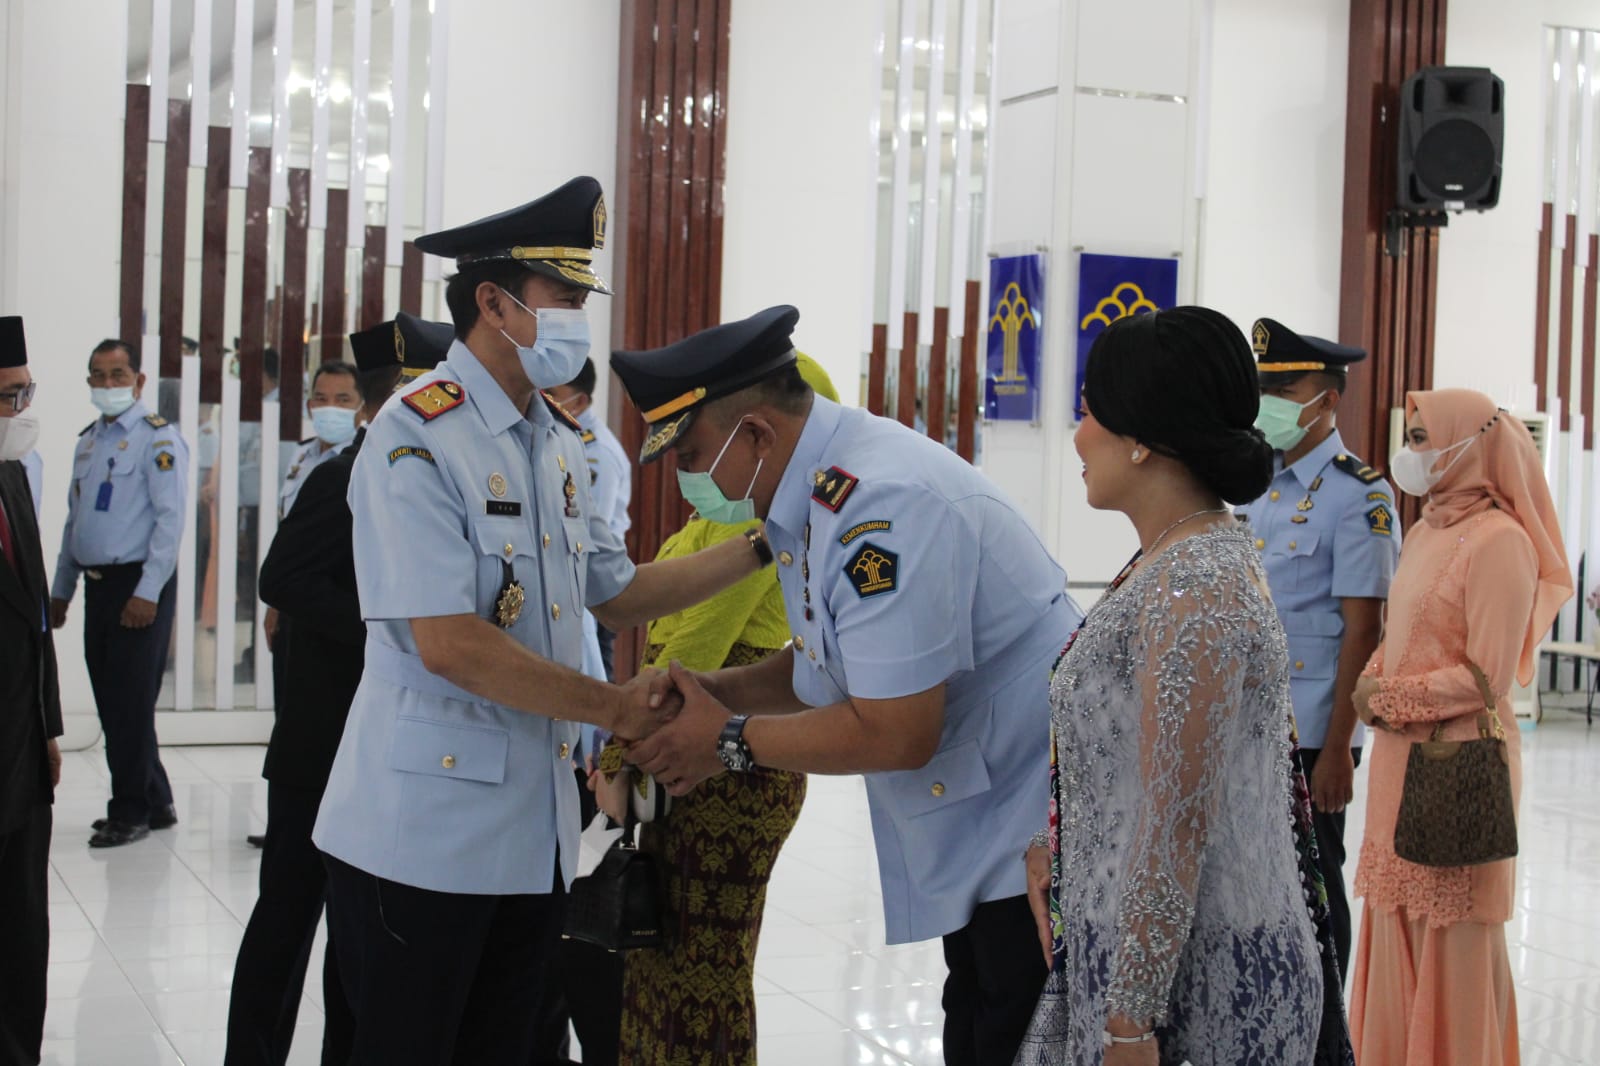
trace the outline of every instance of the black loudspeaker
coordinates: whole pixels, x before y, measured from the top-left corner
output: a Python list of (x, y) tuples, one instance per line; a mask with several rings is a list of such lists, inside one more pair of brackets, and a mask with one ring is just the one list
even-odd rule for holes
[(1482, 210), (1496, 206), (1500, 192), (1504, 130), (1504, 81), (1485, 68), (1455, 67), (1430, 67), (1419, 70), (1404, 82), (1400, 94), (1398, 174), (1398, 208), (1408, 211)]

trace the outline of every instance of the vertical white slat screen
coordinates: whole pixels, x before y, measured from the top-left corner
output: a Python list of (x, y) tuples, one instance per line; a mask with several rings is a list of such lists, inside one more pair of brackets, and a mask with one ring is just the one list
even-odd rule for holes
[(978, 61), (978, 17), (980, 0), (961, 0), (962, 12), (959, 51), (958, 82), (952, 196), (953, 200), (951, 262), (949, 281), (950, 332), (952, 338), (964, 337), (966, 284), (970, 277), (968, 262), (970, 256), (973, 135), (972, 111), (976, 100), (975, 90)]
[(355, 0), (351, 84), (351, 134), (348, 169), (349, 209), (348, 214), (348, 247), (363, 248), (365, 243), (368, 136), (368, 113), (371, 76), (372, 0)]
[[(869, 162), (863, 181), (867, 205), (863, 232), (872, 240), (873, 253), (862, 257), (862, 282), (865, 292), (876, 294), (879, 279), (878, 264), (876, 260), (876, 236), (878, 232), (879, 195), (878, 182), (882, 161), (881, 99), (884, 65), (887, 55), (886, 0), (876, 0), (877, 16), (873, 23), (877, 28), (873, 46), (874, 59), (870, 66), (870, 75), (865, 84), (864, 113), (868, 116)], [(871, 349), (875, 314), (875, 298), (864, 301), (864, 317), (861, 350), (868, 353)], [(864, 393), (859, 400), (865, 405), (866, 397)]]
[(199, 355), (185, 355), (182, 362), (179, 429), (190, 454), (185, 487), (187, 506), (177, 565), (177, 605), (175, 611), (175, 679), (174, 710), (189, 711), (195, 709), (195, 644), (198, 601), (197, 544), (199, 469), (199, 408), (201, 361)]
[(1564, 30), (1559, 35), (1558, 49), (1559, 75), (1556, 87), (1555, 166), (1555, 227), (1553, 235), (1553, 248), (1558, 250), (1566, 248), (1564, 216), (1572, 211), (1574, 169), (1571, 163), (1574, 95), (1572, 88), (1577, 60), (1577, 32)]
[[(277, 401), (263, 400), (261, 407), (259, 504), (256, 534), (257, 538), (256, 565), (258, 573), (277, 528), (277, 508), (279, 477), (279, 443), (280, 405)], [(271, 650), (262, 627), (267, 606), (260, 602), (258, 588), (258, 600), (254, 607), (253, 638), (255, 707), (260, 710), (273, 710), (274, 694), (271, 659)]]
[(392, 0), (392, 41), (390, 71), (390, 99), (388, 125), (390, 167), (387, 174), (385, 263), (391, 267), (403, 265), (404, 252), (407, 187), (410, 107), (411, 0)]
[(190, 80), (188, 88), (190, 103), (190, 167), (206, 167), (209, 136), (211, 96), (211, 64), (212, 0), (194, 0), (190, 49)]
[(933, 338), (933, 317), (937, 301), (936, 288), (938, 256), (941, 248), (940, 203), (940, 178), (944, 146), (941, 117), (945, 95), (944, 91), (948, 0), (932, 0), (929, 30), (929, 74), (926, 93), (922, 187), (920, 291), (914, 304), (919, 310), (918, 337), (905, 340), (909, 344), (931, 345)]
[(224, 374), (222, 380), (222, 402), (218, 411), (218, 458), (217, 525), (213, 532), (213, 553), (216, 559), (215, 601), (216, 605), (214, 710), (231, 710), (235, 704), (234, 666), (237, 626), (237, 571), (240, 457), (240, 380), (232, 374)]
[(332, 43), (333, 33), (333, 0), (316, 0), (314, 19), (314, 32), (310, 185), (310, 229), (327, 229), (327, 204), (329, 128), (329, 95), (331, 84)]
[(171, 76), (171, 0), (153, 0), (152, 9), (149, 75), (150, 93), (150, 141), (165, 144), (167, 137), (167, 106)]
[[(274, 29), (270, 207), (287, 208), (289, 199), (287, 182), (290, 121), (290, 80), (294, 38), (294, 0), (277, 0)], [(244, 184), (243, 175), (235, 179), (241, 188)]]
[[(1575, 208), (1577, 216), (1577, 265), (1580, 270), (1589, 265), (1588, 238), (1594, 231), (1594, 214), (1592, 208), (1595, 199), (1597, 172), (1594, 164), (1596, 101), (1592, 89), (1597, 80), (1595, 66), (1600, 54), (1595, 47), (1596, 34), (1587, 32), (1581, 35), (1579, 75), (1575, 88), (1578, 98), (1575, 108), (1578, 124), (1578, 144), (1577, 159), (1578, 175)], [(1582, 314), (1582, 300), (1578, 300), (1578, 311)]]
[[(430, 53), (428, 67), (429, 86), (425, 100), (427, 113), (426, 176), (424, 195), (424, 232), (430, 232), (442, 228), (443, 170), (445, 147), (445, 108), (449, 18), (449, 0), (430, 0), (433, 16), (430, 27)], [(436, 256), (425, 256), (425, 278), (435, 281), (443, 278), (444, 260)]]
[(248, 169), (254, 37), (254, 0), (235, 0), (230, 99), (231, 106), (229, 182), (231, 187), (243, 187)]
[(903, 346), (904, 312), (906, 308), (907, 243), (909, 230), (909, 200), (912, 147), (912, 114), (915, 96), (915, 47), (919, 0), (901, 0), (898, 36), (894, 50), (897, 55), (898, 71), (895, 99), (895, 127), (893, 141), (894, 164), (891, 206), (888, 318), (888, 348), (892, 353)]

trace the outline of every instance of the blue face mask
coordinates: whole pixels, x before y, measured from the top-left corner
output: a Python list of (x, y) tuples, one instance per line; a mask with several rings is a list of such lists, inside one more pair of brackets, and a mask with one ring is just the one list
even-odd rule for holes
[(508, 292), (502, 289), (508, 299), (536, 318), (537, 337), (531, 346), (523, 346), (502, 329), (501, 334), (516, 347), (522, 368), (536, 389), (547, 389), (567, 384), (576, 379), (583, 369), (590, 347), (590, 334), (585, 312), (577, 309), (542, 308), (535, 311), (528, 308)]
[(341, 446), (350, 443), (356, 434), (356, 410), (330, 405), (313, 408), (311, 415), (315, 435), (320, 440), (332, 446)]
[(758, 459), (757, 467), (742, 499), (729, 500), (714, 480), (713, 472), (744, 422), (742, 418), (706, 472), (693, 473), (679, 470), (677, 476), (681, 494), (704, 520), (724, 524), (739, 524), (755, 519), (755, 504), (750, 494), (765, 460)]

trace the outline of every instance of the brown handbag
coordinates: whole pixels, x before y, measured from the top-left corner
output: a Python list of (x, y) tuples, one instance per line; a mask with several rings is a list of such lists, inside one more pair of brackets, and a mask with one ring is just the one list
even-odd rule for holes
[(1411, 744), (1394, 838), (1394, 853), (1406, 861), (1430, 867), (1458, 867), (1478, 865), (1515, 857), (1518, 851), (1516, 818), (1507, 745), (1492, 693), (1480, 668), (1469, 663), (1486, 707), (1477, 716), (1479, 738), (1465, 741), (1441, 741), (1444, 723), (1436, 725), (1429, 740)]

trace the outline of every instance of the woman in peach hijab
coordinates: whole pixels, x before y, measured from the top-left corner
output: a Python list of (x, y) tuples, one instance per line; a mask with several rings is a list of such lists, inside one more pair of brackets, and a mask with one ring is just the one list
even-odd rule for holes
[(1508, 696), (1514, 680), (1525, 685), (1533, 678), (1539, 642), (1573, 589), (1560, 530), (1535, 446), (1525, 426), (1479, 392), (1440, 390), (1407, 394), (1406, 449), (1394, 457), (1391, 472), (1400, 489), (1427, 498), (1420, 526), (1408, 533), (1388, 603), (1385, 635), (1354, 692), (1358, 713), (1377, 730), (1372, 741), (1367, 821), (1354, 889), (1364, 902), (1351, 1001), (1351, 1030), (1360, 1066), (1501, 1066), (1518, 1063), (1516, 1008), (1504, 928), (1512, 913), (1514, 860), (1459, 868), (1421, 867), (1396, 857), (1393, 844), (1410, 745), (1444, 721), (1446, 740), (1473, 739), (1483, 701), (1471, 666), (1486, 674), (1505, 732), (1514, 793), (1520, 790), (1520, 739)]

